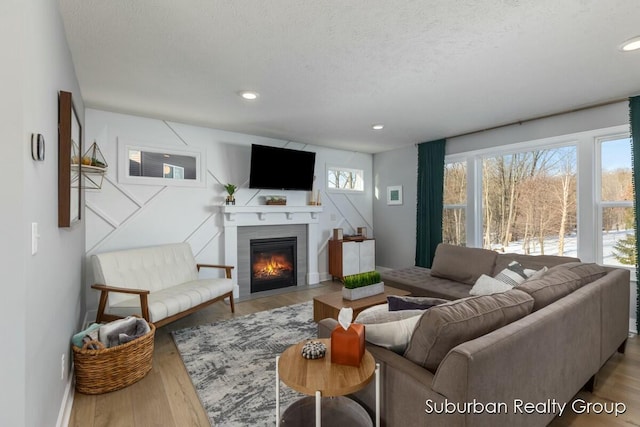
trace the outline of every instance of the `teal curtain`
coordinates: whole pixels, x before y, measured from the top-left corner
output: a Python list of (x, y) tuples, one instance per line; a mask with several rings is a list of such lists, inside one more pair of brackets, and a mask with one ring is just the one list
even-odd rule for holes
[[(635, 227), (636, 243), (636, 282), (637, 292), (636, 305), (637, 309), (636, 314), (640, 312), (640, 283), (637, 281), (638, 277), (638, 255), (640, 252), (640, 245), (638, 237), (638, 232), (640, 229), (640, 198), (637, 196), (640, 195), (640, 179), (637, 174), (640, 174), (640, 95), (629, 99), (632, 155), (634, 198)], [(640, 316), (637, 315), (636, 322), (636, 328), (640, 332)]]
[(415, 265), (427, 268), (431, 267), (437, 245), (442, 241), (443, 200), (445, 139), (418, 144), (418, 171), (417, 194), (416, 251)]

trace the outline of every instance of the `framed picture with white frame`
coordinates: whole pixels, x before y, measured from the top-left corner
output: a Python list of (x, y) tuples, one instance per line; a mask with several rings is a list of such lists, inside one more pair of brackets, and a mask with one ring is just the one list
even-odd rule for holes
[(401, 184), (396, 186), (387, 186), (387, 205), (403, 205), (402, 188)]

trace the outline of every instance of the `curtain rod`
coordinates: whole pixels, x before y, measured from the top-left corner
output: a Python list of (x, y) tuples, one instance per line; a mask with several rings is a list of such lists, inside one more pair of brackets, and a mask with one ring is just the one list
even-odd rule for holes
[(509, 123), (467, 132), (452, 136), (446, 137), (447, 140), (484, 132), (515, 125), (521, 125), (528, 122), (549, 118), (562, 115), (586, 110), (605, 106), (622, 102), (629, 101), (628, 97), (613, 100), (591, 105), (572, 109), (540, 116), (528, 119), (520, 120)]

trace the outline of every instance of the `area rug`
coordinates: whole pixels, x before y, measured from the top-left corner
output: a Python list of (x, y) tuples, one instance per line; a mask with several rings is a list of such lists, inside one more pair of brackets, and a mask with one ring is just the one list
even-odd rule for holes
[[(275, 426), (275, 357), (283, 352), (289, 346), (302, 340), (317, 337), (317, 325), (313, 322), (312, 303), (307, 302), (204, 325), (173, 332), (173, 338), (212, 426)], [(281, 383), (280, 388), (281, 410), (302, 396)]]

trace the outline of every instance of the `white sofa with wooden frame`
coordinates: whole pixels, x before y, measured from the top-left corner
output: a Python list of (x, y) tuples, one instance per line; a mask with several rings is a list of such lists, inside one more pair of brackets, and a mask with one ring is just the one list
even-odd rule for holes
[[(101, 292), (96, 322), (108, 321), (131, 315), (140, 315), (158, 327), (188, 315), (215, 302), (229, 298), (231, 312), (234, 313), (233, 286), (231, 278), (232, 266), (204, 264), (196, 263), (189, 243), (177, 243), (141, 248), (109, 252), (93, 255), (92, 262), (94, 276), (96, 283), (91, 287)], [(199, 272), (201, 267), (224, 269), (225, 277), (215, 278), (199, 279)]]

